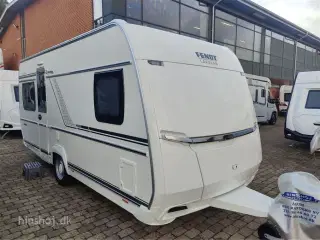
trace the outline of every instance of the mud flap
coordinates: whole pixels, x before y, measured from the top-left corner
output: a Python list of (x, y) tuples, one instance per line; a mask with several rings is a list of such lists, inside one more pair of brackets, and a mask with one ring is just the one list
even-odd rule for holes
[(262, 194), (247, 187), (241, 187), (237, 189), (222, 195), (214, 198), (211, 203), (212, 207), (223, 209), (236, 212), (250, 215), (260, 217), (268, 217), (269, 209), (274, 200), (274, 199)]

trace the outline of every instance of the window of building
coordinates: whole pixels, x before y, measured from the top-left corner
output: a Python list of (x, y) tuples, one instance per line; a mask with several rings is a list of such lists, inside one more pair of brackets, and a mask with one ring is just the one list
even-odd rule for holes
[(265, 53), (270, 54), (271, 50), (271, 38), (267, 36), (265, 38), (265, 52), (264, 50)]
[(169, 28), (179, 30), (179, 5), (178, 3), (171, 0), (161, 0), (163, 1), (155, 0), (144, 0), (143, 3), (143, 19), (144, 21), (158, 25)]
[(253, 69), (252, 73), (255, 75), (260, 75), (260, 64), (259, 63), (255, 63), (254, 61), (253, 65)]
[(19, 102), (19, 86), (15, 86), (13, 87), (15, 99), (16, 102)]
[(263, 76), (268, 77), (270, 76), (270, 66), (265, 64), (264, 66), (263, 64)]
[(270, 66), (270, 77), (273, 78), (281, 79), (282, 75), (282, 68), (277, 66)]
[(126, 11), (127, 16), (128, 18), (132, 18), (136, 19), (141, 20), (142, 9), (141, 6), (141, 0), (127, 0)]
[(297, 61), (301, 63), (304, 63), (305, 59), (305, 49), (298, 47), (297, 48)]
[(261, 49), (261, 34), (255, 32), (254, 41), (254, 49), (255, 51), (259, 51), (260, 53)]
[(101, 73), (96, 73), (94, 76), (94, 102), (95, 114), (96, 120), (100, 122), (121, 125), (124, 119), (124, 93), (123, 70), (118, 70), (116, 71), (107, 72)]
[(236, 50), (236, 55), (237, 55), (239, 59), (241, 59), (249, 61), (253, 61), (253, 51), (237, 47)]
[(262, 28), (259, 26), (255, 25), (255, 31), (261, 33), (262, 32)]
[(294, 54), (295, 48), (294, 50), (294, 45), (293, 45), (290, 43), (285, 42), (284, 44), (284, 48), (283, 57), (287, 59), (293, 60), (294, 58)]
[(235, 53), (235, 46), (229, 45), (224, 43), (216, 42), (216, 44), (227, 47), (228, 48), (233, 52)]
[(233, 23), (236, 23), (236, 20), (237, 18), (231, 15), (219, 10), (216, 10), (215, 12), (215, 16)]
[(237, 18), (237, 24), (246, 28), (248, 28), (252, 30), (254, 30), (254, 24), (248, 22), (239, 18)]
[(236, 33), (236, 26), (232, 23), (220, 19), (216, 19), (215, 22), (215, 40), (221, 42), (232, 45), (235, 45)]
[(35, 87), (34, 82), (30, 82), (26, 83), (23, 83), (22, 86), (22, 92), (23, 104), (24, 110), (31, 111), (35, 111), (36, 107), (35, 91)]
[(266, 64), (270, 64), (270, 55), (266, 54), (264, 56), (264, 63)]
[(271, 55), (278, 56), (278, 57), (282, 57), (283, 55), (283, 41), (272, 37), (271, 40)]
[(270, 58), (270, 65), (278, 66), (282, 66), (282, 58), (271, 55)]
[(253, 61), (256, 62), (260, 62), (260, 53), (258, 52), (254, 52), (254, 56)]
[(242, 66), (245, 73), (247, 73), (252, 74), (253, 64), (251, 61), (248, 61), (240, 59), (240, 62)]
[(38, 111), (44, 113), (48, 112), (47, 111), (46, 96), (45, 77), (44, 75), (45, 73), (45, 72), (43, 68), (42, 68), (37, 71), (37, 82), (38, 102)]
[(254, 36), (254, 32), (245, 28), (238, 26), (237, 29), (237, 46), (238, 46), (249, 49), (253, 49)]
[(309, 90), (309, 91), (305, 107), (307, 109), (320, 109), (320, 90)]
[(208, 34), (209, 18), (208, 14), (199, 11), (183, 5), (181, 5), (181, 31), (191, 34), (206, 38), (208, 38)]
[(291, 69), (283, 68), (282, 71), (282, 79), (288, 80), (292, 80), (293, 78), (293, 69)]
[(185, 4), (194, 8), (208, 13), (209, 11), (209, 7), (204, 3), (194, 0), (181, 0), (181, 3), (184, 4)]
[(283, 58), (283, 67), (287, 68), (291, 68), (291, 70), (294, 66), (294, 61), (292, 60), (290, 60)]

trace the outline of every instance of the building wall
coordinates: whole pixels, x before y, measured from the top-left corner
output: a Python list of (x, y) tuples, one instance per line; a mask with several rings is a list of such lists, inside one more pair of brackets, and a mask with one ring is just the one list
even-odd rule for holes
[(93, 5), (92, 0), (35, 0), (34, 3), (25, 9), (25, 22), (26, 44), (26, 55), (27, 57), (64, 41), (72, 38), (93, 28)]
[[(1, 39), (0, 48), (2, 48), (4, 61), (4, 69), (11, 70), (18, 70), (19, 66), (19, 63), (22, 56), (21, 51), (21, 47), (20, 30), (19, 25), (20, 27), (20, 19), (19, 15), (17, 15), (10, 26), (8, 28), (5, 34)], [(18, 25), (18, 28), (14, 27)]]

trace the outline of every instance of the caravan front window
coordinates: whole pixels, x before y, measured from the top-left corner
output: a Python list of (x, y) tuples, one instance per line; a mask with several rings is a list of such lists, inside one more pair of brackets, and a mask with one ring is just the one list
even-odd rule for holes
[(14, 94), (16, 102), (19, 102), (19, 87), (18, 86), (14, 86), (13, 88), (14, 92)]
[(35, 98), (35, 89), (34, 82), (31, 82), (27, 83), (23, 83), (22, 86), (22, 92), (23, 104), (24, 110), (31, 111), (35, 111), (36, 107)]
[(114, 124), (119, 125), (123, 124), (124, 114), (124, 97), (123, 74), (123, 70), (118, 70), (116, 71), (97, 73), (94, 76), (94, 98), (95, 116), (97, 121), (101, 122)]
[(305, 107), (307, 109), (320, 109), (320, 90), (309, 90), (309, 91)]

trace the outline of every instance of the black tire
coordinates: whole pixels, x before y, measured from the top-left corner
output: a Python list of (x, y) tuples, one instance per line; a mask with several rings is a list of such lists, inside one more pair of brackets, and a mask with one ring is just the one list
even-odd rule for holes
[(270, 117), (269, 124), (271, 125), (275, 125), (277, 121), (277, 116), (275, 112), (273, 112), (271, 118)]
[(67, 174), (63, 160), (60, 156), (57, 156), (54, 161), (54, 169), (55, 177), (59, 185), (65, 186), (70, 184), (71, 182), (71, 177)]
[(278, 230), (275, 225), (269, 222), (267, 222), (263, 224), (258, 228), (258, 233), (259, 239), (266, 240), (268, 240), (267, 235), (269, 235), (273, 237), (273, 238), (277, 238), (281, 239), (281, 236)]

